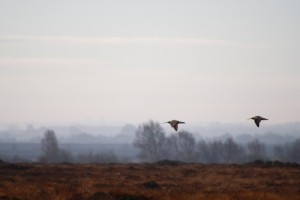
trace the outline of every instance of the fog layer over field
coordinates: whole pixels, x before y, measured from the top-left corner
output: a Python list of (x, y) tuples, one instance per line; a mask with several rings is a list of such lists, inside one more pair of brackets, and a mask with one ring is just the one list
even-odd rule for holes
[[(298, 141), (300, 137), (300, 123), (295, 123), (272, 125), (265, 123), (258, 129), (250, 120), (248, 124), (228, 124), (214, 123), (199, 125), (193, 125), (185, 124), (179, 127), (179, 132), (175, 132), (169, 125), (151, 121), (137, 126), (129, 124), (122, 126), (102, 126), (82, 125), (62, 126), (64, 125), (48, 126), (37, 126), (29, 125), (25, 127), (17, 126), (7, 126), (3, 128), (0, 133), (0, 159), (12, 162), (26, 162), (39, 161), (45, 152), (43, 141), (47, 132), (51, 130), (54, 134), (58, 150), (63, 150), (65, 158), (52, 161), (59, 162), (138, 162), (142, 161), (151, 162), (164, 159), (178, 160), (188, 162), (225, 163), (239, 163), (248, 162), (257, 159), (266, 159), (298, 162), (298, 160), (293, 158), (292, 154), (299, 153)], [(152, 136), (157, 138), (164, 144), (154, 143), (146, 138), (156, 131), (161, 132), (160, 136)], [(148, 150), (143, 148), (146, 144), (162, 151), (155, 155)], [(138, 133), (142, 133), (145, 140), (139, 140)], [(227, 147), (230, 151), (227, 156), (223, 155)], [(143, 128), (150, 126), (150, 133)], [(238, 151), (240, 155), (235, 155)], [(142, 147), (139, 146), (139, 142), (141, 143)], [(188, 148), (184, 146), (185, 142)]]

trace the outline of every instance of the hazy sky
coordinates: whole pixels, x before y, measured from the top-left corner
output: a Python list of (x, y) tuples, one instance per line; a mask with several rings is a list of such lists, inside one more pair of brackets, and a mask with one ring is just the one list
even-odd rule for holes
[(169, 0), (79, 1), (74, 0), (60, 1), (27, 0), (23, 1), (0, 0), (0, 123), (19, 122), (25, 123), (40, 122), (83, 122), (92, 121), (104, 123), (141, 123), (149, 120), (162, 121), (177, 119), (193, 123), (203, 122), (248, 123), (246, 119), (255, 115), (261, 115), (270, 119), (269, 123), (300, 122), (300, 0), (207, 0), (183, 1)]

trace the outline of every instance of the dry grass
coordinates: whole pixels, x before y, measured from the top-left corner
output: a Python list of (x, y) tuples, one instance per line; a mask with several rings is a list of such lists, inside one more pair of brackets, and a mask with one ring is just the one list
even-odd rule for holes
[(24, 199), (63, 200), (141, 200), (160, 199), (171, 200), (176, 199), (197, 200), (201, 199), (212, 200), (250, 199), (279, 200), (285, 200), (300, 199), (300, 167), (283, 167), (277, 166), (269, 167), (249, 165), (213, 165), (191, 164), (177, 164), (177, 165), (157, 163), (158, 164), (105, 164), (101, 165), (91, 164), (86, 165), (74, 164), (49, 165), (29, 164), (24, 164), (12, 165), (4, 164), (0, 165), (0, 200), (19, 200)]

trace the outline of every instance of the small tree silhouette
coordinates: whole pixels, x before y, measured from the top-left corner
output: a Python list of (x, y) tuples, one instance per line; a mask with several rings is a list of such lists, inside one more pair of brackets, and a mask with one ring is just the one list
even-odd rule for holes
[(40, 158), (39, 159), (40, 162), (47, 163), (70, 162), (74, 159), (73, 158), (72, 153), (68, 151), (63, 149), (59, 149), (58, 144), (58, 142), (54, 131), (52, 130), (47, 130), (44, 135), (44, 139), (43, 137), (41, 141), (42, 154)]
[(47, 130), (44, 135), (44, 139), (43, 137), (41, 141), (42, 149), (42, 154), (41, 161), (44, 162), (50, 162), (50, 163), (54, 162), (58, 162), (59, 152), (57, 139), (55, 134), (53, 130)]
[(167, 140), (164, 132), (162, 128), (159, 123), (151, 121), (147, 122), (149, 123), (145, 123), (139, 126), (137, 131), (136, 132), (136, 137), (133, 143), (134, 146), (140, 150), (138, 156), (142, 161), (146, 161), (153, 162), (167, 158), (168, 151), (167, 150), (166, 143), (167, 145)]

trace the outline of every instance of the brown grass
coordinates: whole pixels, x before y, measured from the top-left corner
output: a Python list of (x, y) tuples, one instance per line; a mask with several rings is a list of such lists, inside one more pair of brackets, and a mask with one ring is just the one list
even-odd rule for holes
[(159, 163), (155, 164), (87, 164), (89, 165), (73, 164), (42, 165), (36, 164), (0, 164), (0, 200), (21, 200), (25, 199), (62, 200), (141, 200), (160, 199), (171, 200), (176, 199), (197, 200), (201, 199), (212, 200), (225, 200), (238, 199), (251, 200), (255, 199), (274, 200), (285, 200), (300, 199), (300, 167), (287, 167), (277, 166), (269, 167), (250, 165), (214, 165), (192, 164), (181, 164), (171, 165)]

